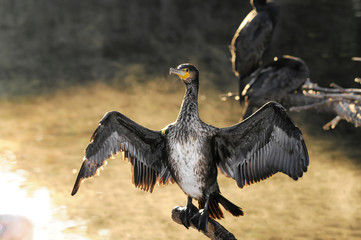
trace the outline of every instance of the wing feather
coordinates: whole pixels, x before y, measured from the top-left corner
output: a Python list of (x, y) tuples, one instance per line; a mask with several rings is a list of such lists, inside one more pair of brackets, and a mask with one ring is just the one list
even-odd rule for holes
[(303, 139), (301, 131), (297, 128), (287, 114), (285, 110), (280, 104), (273, 102), (269, 102), (253, 115), (237, 125), (227, 128), (221, 128), (214, 138), (215, 144), (217, 163), (222, 173), (236, 180), (238, 186), (241, 188), (246, 185), (258, 182), (267, 178), (278, 172), (283, 172), (295, 180), (302, 176), (307, 170), (309, 162), (309, 158), (306, 146)]
[(164, 150), (165, 146), (163, 137), (160, 131), (153, 131), (139, 125), (125, 116), (118, 112), (114, 111), (106, 114), (100, 122), (99, 126), (92, 135), (90, 144), (86, 148), (84, 160), (76, 180), (72, 193), (73, 196), (78, 190), (82, 181), (87, 178), (94, 176), (109, 158), (120, 152), (123, 159), (131, 163), (132, 167), (132, 181), (135, 186), (143, 190), (152, 192), (157, 181), (161, 184), (166, 184), (173, 181), (166, 163), (166, 158), (164, 155)]

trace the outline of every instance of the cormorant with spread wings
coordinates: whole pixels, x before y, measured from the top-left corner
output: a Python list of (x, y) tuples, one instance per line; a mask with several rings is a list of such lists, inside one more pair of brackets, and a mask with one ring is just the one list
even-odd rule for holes
[[(307, 169), (309, 159), (306, 147), (301, 132), (294, 124), (281, 105), (271, 102), (263, 106), (260, 110), (244, 121), (231, 127), (223, 128), (214, 127), (201, 121), (198, 111), (198, 99), (199, 73), (196, 67), (190, 64), (182, 64), (175, 68), (171, 68), (170, 73), (178, 75), (187, 88), (177, 120), (160, 131), (154, 131), (141, 126), (120, 113), (115, 111), (106, 113), (92, 137), (90, 143), (86, 148), (84, 160), (73, 188), (72, 195), (76, 194), (82, 181), (94, 175), (105, 164), (105, 160), (119, 152), (123, 152), (122, 156), (132, 164), (133, 182), (136, 187), (152, 192), (156, 183), (162, 185), (175, 181), (188, 197), (187, 205), (181, 216), (181, 220), (184, 226), (188, 228), (191, 221), (197, 226), (198, 230), (207, 231), (208, 217), (219, 218), (224, 217), (220, 204), (234, 216), (244, 215), (242, 209), (232, 203), (221, 195), (217, 181), (218, 168), (226, 175), (234, 179), (239, 187), (258, 182), (267, 178), (278, 172), (283, 172), (296, 181)], [(193, 214), (196, 208), (192, 203), (192, 199), (198, 200), (200, 210)]]

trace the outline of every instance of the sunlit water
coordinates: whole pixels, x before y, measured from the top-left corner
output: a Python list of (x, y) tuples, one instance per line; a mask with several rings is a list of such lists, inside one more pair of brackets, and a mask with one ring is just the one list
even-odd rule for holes
[[(16, 162), (16, 157), (14, 153), (10, 151), (6, 151), (1, 153), (0, 154), (0, 187), (1, 191), (0, 204), (0, 215), (6, 214), (13, 215), (19, 215), (25, 217), (31, 221), (34, 227), (34, 240), (56, 240), (58, 239), (85, 240), (90, 238), (85, 237), (86, 233), (86, 225), (84, 221), (82, 222), (67, 219), (66, 206), (55, 206), (52, 202), (48, 189), (44, 187), (40, 187), (30, 191), (26, 182), (28, 173), (23, 170), (15, 170)], [(77, 233), (67, 233), (67, 230), (75, 228)]]

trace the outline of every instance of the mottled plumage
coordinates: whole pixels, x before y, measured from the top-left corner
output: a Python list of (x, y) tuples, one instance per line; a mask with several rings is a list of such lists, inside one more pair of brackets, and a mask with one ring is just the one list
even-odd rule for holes
[[(182, 223), (188, 228), (191, 220), (196, 224), (199, 230), (206, 231), (209, 216), (213, 218), (220, 218), (224, 216), (219, 203), (234, 216), (243, 215), (243, 211), (221, 195), (217, 181), (218, 167), (226, 175), (235, 179), (239, 187), (262, 180), (280, 171), (285, 173), (296, 180), (306, 171), (309, 162), (307, 150), (300, 131), (294, 124), (281, 105), (273, 102), (267, 104), (251, 117), (245, 121), (228, 128), (216, 128), (201, 121), (198, 112), (198, 88), (199, 84), (198, 71), (193, 65), (183, 64), (175, 68), (171, 68), (170, 72), (179, 76), (186, 86), (186, 91), (180, 112), (176, 121), (160, 131), (153, 131), (139, 125), (118, 112), (109, 112), (104, 116), (94, 134), (86, 150), (83, 164), (76, 180), (72, 194), (76, 193), (82, 180), (94, 175), (103, 164), (106, 159), (119, 152), (123, 152), (125, 158), (132, 164), (133, 182), (135, 186), (147, 191), (152, 191), (156, 182), (163, 184), (175, 181), (188, 197), (187, 206), (181, 215)], [(193, 215), (195, 207), (192, 203), (192, 199), (198, 200), (200, 211)]]

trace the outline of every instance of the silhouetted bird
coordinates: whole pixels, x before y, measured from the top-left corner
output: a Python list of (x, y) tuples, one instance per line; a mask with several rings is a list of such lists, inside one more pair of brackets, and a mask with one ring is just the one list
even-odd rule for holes
[(275, 101), (287, 106), (288, 108), (288, 99), (290, 94), (300, 88), (306, 81), (309, 77), (309, 70), (304, 61), (299, 58), (290, 56), (284, 56), (280, 58), (275, 58), (275, 60), (269, 64), (255, 71), (250, 77), (250, 81), (244, 89), (242, 93), (242, 98), (245, 97), (246, 105), (246, 110), (243, 119), (251, 115), (254, 107), (259, 107), (269, 101)]
[[(263, 56), (271, 41), (272, 35), (278, 19), (278, 7), (272, 2), (269, 3), (265, 0), (251, 0), (250, 2), (253, 7), (253, 9), (242, 22), (236, 32), (232, 40), (230, 48), (232, 57), (232, 67), (235, 75), (239, 77), (239, 93), (241, 93), (246, 84), (244, 79), (246, 78), (261, 65)], [(243, 100), (241, 96), (240, 101)]]
[[(266, 104), (250, 118), (236, 125), (225, 128), (216, 128), (201, 121), (198, 111), (198, 99), (199, 73), (195, 66), (188, 64), (183, 64), (175, 68), (171, 68), (170, 73), (178, 75), (187, 88), (177, 120), (159, 131), (150, 130), (136, 123), (120, 113), (115, 111), (106, 113), (92, 137), (91, 142), (86, 149), (84, 160), (73, 188), (72, 195), (76, 193), (83, 179), (93, 176), (109, 157), (119, 152), (125, 152), (122, 156), (130, 162), (132, 166), (133, 182), (136, 187), (152, 192), (157, 181), (160, 185), (175, 181), (188, 197), (187, 205), (181, 216), (181, 220), (185, 227), (189, 228), (191, 220), (200, 230), (207, 231), (208, 216), (214, 218), (220, 218), (224, 217), (220, 204), (234, 216), (244, 215), (242, 210), (221, 195), (217, 181), (217, 167), (226, 175), (236, 180), (238, 186), (242, 188), (247, 184), (254, 183), (267, 178), (280, 171), (297, 180), (307, 169), (309, 162), (307, 150), (300, 130), (296, 127), (281, 105), (273, 102)], [(192, 199), (198, 200), (200, 211), (192, 204)]]

